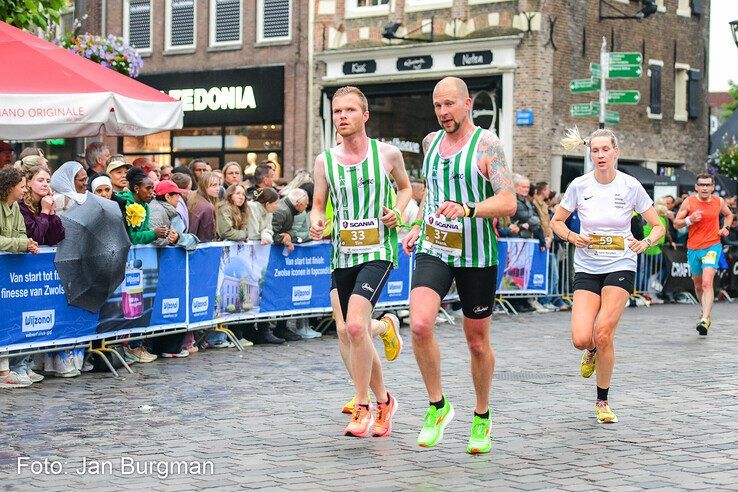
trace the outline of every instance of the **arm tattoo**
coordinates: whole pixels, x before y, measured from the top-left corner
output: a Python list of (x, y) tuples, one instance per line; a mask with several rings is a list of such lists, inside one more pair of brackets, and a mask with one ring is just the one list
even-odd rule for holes
[(487, 177), (491, 184), (495, 195), (504, 190), (510, 191), (514, 196), (516, 192), (513, 184), (512, 175), (507, 167), (502, 142), (493, 134), (489, 132), (484, 132), (479, 144), (477, 152), (477, 161), (481, 168), (487, 170)]
[(431, 144), (434, 136), (435, 136), (435, 132), (429, 134), (424, 138), (422, 142), (422, 146), (423, 154), (426, 155)]

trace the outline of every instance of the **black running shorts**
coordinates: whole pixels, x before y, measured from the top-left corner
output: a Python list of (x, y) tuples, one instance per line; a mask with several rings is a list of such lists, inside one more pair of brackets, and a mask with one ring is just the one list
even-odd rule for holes
[(635, 272), (626, 270), (600, 274), (593, 274), (582, 272), (575, 273), (573, 286), (573, 290), (585, 290), (601, 296), (601, 291), (604, 286), (612, 286), (619, 287), (630, 293), (633, 292), (635, 284)]
[(497, 279), (497, 266), (483, 267), (453, 267), (435, 256), (419, 252), (416, 256), (416, 261), (412, 281), (412, 289), (419, 287), (426, 287), (432, 289), (443, 299), (447, 294), (454, 280), (456, 281), (456, 285), (464, 316), (471, 319), (482, 319), (491, 315), (493, 310)]
[(358, 295), (363, 297), (370, 301), (372, 307), (374, 307), (393, 267), (392, 262), (381, 260), (372, 261), (348, 268), (335, 269), (332, 274), (332, 283), (337, 289), (342, 312), (345, 320), (351, 295)]

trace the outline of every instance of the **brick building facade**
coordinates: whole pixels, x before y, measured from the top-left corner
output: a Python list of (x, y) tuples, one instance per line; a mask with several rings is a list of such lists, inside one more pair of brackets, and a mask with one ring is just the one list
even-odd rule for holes
[[(569, 80), (589, 78), (591, 62), (598, 63), (602, 36), (606, 38), (608, 51), (641, 53), (643, 60), (641, 78), (607, 80), (608, 89), (639, 89), (641, 100), (636, 106), (608, 105), (607, 109), (620, 112), (620, 122), (612, 127), (621, 140), (621, 164), (637, 165), (635, 172), (647, 180), (658, 181), (657, 175), (679, 175), (683, 169), (699, 170), (706, 158), (708, 143), (707, 79), (708, 2), (693, 4), (687, 0), (656, 0), (660, 10), (644, 20), (600, 20), (597, 0), (315, 0), (316, 97), (312, 101), (316, 118), (313, 136), (319, 147), (332, 144), (333, 131), (327, 106), (336, 87), (349, 84), (360, 86), (370, 99), (369, 134), (399, 144), (413, 173), (417, 174), (420, 156), (414, 153), (425, 133), (437, 129), (430, 96), (434, 83), (445, 75), (458, 75), (468, 82), (475, 102), (473, 113), (479, 116), (478, 125), (492, 127), (500, 135), (513, 170), (530, 176), (532, 180), (547, 180), (558, 191), (584, 170), (583, 150), (568, 154), (559, 144), (566, 128), (577, 124), (583, 133), (597, 128), (597, 117), (579, 118), (570, 117), (570, 105), (597, 100), (598, 92), (571, 94)], [(608, 0), (610, 4), (631, 15), (643, 7), (638, 0)], [(383, 40), (382, 32), (388, 27), (396, 37), (423, 38), (433, 42)], [(602, 6), (604, 15), (618, 14), (607, 5)]]
[(184, 129), (146, 137), (119, 139), (118, 150), (130, 156), (151, 155), (163, 163), (182, 164), (196, 156), (205, 158), (218, 168), (231, 159), (245, 166), (248, 161), (261, 161), (273, 152), (282, 165), (282, 175), (290, 177), (297, 168), (305, 167), (307, 135), (308, 59), (309, 14), (306, 2), (285, 0), (114, 0), (88, 1), (89, 21), (85, 27), (91, 32), (99, 32), (103, 24), (108, 34), (122, 35), (129, 39), (143, 55), (144, 64), (139, 80), (183, 100), (185, 110)]

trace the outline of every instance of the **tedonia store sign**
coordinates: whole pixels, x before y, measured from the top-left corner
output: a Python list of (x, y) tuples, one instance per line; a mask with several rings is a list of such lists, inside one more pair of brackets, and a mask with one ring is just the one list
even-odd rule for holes
[(181, 100), (183, 104), (185, 126), (195, 126), (278, 123), (283, 121), (284, 95), (284, 69), (281, 65), (272, 67), (259, 67), (217, 71), (174, 73), (142, 75), (139, 80), (168, 94), (173, 98)]

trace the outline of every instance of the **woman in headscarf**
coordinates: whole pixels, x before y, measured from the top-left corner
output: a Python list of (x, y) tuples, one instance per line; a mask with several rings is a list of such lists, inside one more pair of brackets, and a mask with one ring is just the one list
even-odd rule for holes
[(75, 205), (84, 203), (88, 199), (87, 182), (87, 173), (79, 162), (73, 161), (67, 161), (51, 176), (51, 188), (54, 193), (55, 208), (57, 213), (62, 214)]

